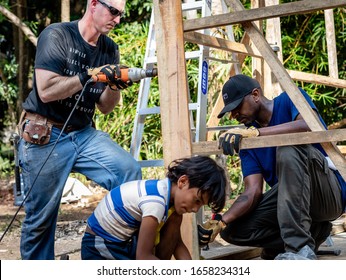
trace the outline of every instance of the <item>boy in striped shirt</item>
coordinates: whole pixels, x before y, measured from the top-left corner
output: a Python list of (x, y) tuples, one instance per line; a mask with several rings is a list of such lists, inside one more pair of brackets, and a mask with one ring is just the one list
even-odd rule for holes
[(127, 182), (111, 190), (99, 204), (87, 222), (87, 229), (83, 237), (81, 255), (82, 259), (104, 260), (109, 259), (125, 259), (129, 260), (140, 259), (171, 259), (173, 255), (175, 259), (191, 259), (191, 255), (182, 240), (180, 230), (183, 213), (195, 213), (204, 205), (209, 205), (214, 212), (220, 212), (224, 207), (228, 182), (224, 169), (217, 164), (213, 159), (205, 156), (194, 156), (194, 157), (175, 160), (169, 165), (165, 180), (142, 180)]

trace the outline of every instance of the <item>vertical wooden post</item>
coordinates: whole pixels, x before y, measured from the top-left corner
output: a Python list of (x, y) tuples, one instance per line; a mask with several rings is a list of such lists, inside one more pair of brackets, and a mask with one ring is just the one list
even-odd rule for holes
[(329, 9), (324, 11), (325, 17), (326, 37), (328, 54), (328, 58), (329, 76), (334, 78), (338, 78), (338, 74), (337, 53), (336, 48), (335, 31), (334, 20), (333, 9)]
[[(253, 57), (252, 60), (252, 75), (260, 84), (263, 89), (264, 87), (264, 62), (263, 58), (257, 58)], [(264, 5), (264, 0), (251, 0), (251, 9), (263, 7)], [(259, 21), (255, 21), (254, 23), (262, 33), (263, 27), (263, 22), (264, 21), (260, 20)], [(252, 47), (256, 48), (256, 47), (251, 40)]]
[[(164, 163), (166, 167), (172, 160), (183, 157), (191, 156), (192, 152), (191, 134), (188, 107), (188, 91), (186, 67), (184, 44), (182, 12), (181, 1), (163, 0), (154, 0), (154, 10), (155, 32), (157, 47), (157, 58), (158, 74), (160, 97), (160, 107), (162, 127)], [(182, 229), (182, 237), (191, 254), (193, 259), (199, 259), (199, 250), (197, 237), (196, 218), (196, 214), (184, 214)]]
[[(266, 19), (266, 38), (267, 42), (271, 45), (278, 58), (283, 63), (282, 50), (281, 29), (280, 22), (280, 18)], [(264, 92), (267, 97), (271, 99), (275, 97), (283, 91), (280, 85), (274, 75), (273, 75), (271, 70), (267, 63), (264, 60)], [(266, 0), (265, 6), (280, 5), (279, 0)], [(276, 50), (273, 48), (278, 48)]]

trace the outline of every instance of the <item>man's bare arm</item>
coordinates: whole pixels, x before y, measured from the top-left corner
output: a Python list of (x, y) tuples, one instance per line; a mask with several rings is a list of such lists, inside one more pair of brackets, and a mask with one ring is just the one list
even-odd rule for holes
[(36, 84), (39, 96), (42, 102), (46, 103), (58, 100), (67, 98), (71, 96), (82, 89), (82, 84), (81, 84), (78, 76), (74, 76), (70, 77), (66, 76), (62, 76), (54, 72), (42, 69), (35, 69)]
[(244, 180), (245, 185), (245, 189), (243, 193), (239, 195), (239, 196), (232, 205), (222, 216), (223, 222), (229, 223), (243, 216), (248, 213), (257, 206), (259, 201), (262, 196), (263, 182), (263, 178), (261, 174), (248, 175)]
[(120, 100), (121, 95), (120, 90), (112, 90), (108, 85), (105, 90), (102, 94), (97, 105), (98, 109), (104, 114), (109, 114), (119, 102)]

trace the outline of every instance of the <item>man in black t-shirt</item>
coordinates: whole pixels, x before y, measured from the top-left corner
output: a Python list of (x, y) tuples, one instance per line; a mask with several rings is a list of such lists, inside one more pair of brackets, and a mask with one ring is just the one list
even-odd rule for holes
[[(33, 90), (23, 104), (23, 113), (19, 128), (22, 137), (19, 146), (19, 155), (26, 195), (25, 208), (26, 216), (23, 223), (20, 248), (22, 259), (55, 259), (54, 243), (56, 224), (61, 197), (65, 183), (71, 171), (81, 173), (108, 190), (128, 181), (141, 179), (141, 168), (132, 156), (111, 139), (107, 134), (92, 127), (92, 120), (96, 107), (104, 114), (109, 114), (120, 101), (120, 90), (129, 87), (133, 82), (124, 82), (116, 77), (120, 70), (118, 46), (106, 35), (119, 22), (125, 7), (125, 0), (88, 0), (85, 15), (79, 20), (71, 22), (50, 24), (39, 36), (36, 55)], [(108, 83), (90, 83), (91, 74), (106, 74)]]

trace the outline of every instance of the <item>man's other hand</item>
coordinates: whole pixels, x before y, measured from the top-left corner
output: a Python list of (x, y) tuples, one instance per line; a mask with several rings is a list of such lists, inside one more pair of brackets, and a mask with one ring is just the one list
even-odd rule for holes
[(217, 220), (210, 220), (202, 224), (197, 226), (198, 228), (198, 234), (199, 244), (200, 246), (204, 246), (211, 242), (213, 242), (218, 234), (221, 232), (224, 227), (222, 222)]

